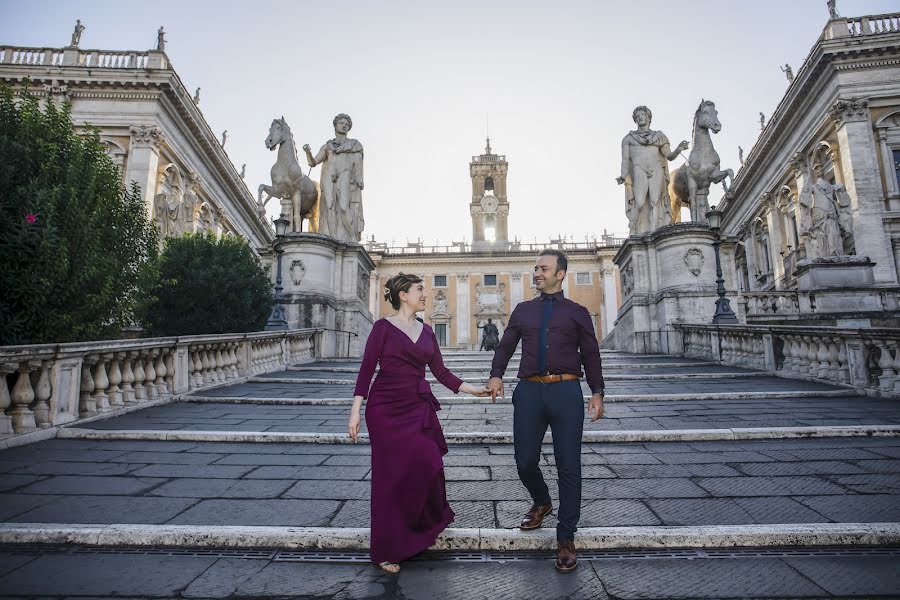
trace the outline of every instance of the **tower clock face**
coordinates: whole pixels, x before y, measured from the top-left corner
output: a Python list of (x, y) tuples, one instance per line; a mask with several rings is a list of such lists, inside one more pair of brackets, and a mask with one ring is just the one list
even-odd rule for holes
[(482, 210), (486, 213), (492, 213), (496, 212), (499, 202), (497, 198), (493, 195), (489, 195), (482, 198), (481, 203)]

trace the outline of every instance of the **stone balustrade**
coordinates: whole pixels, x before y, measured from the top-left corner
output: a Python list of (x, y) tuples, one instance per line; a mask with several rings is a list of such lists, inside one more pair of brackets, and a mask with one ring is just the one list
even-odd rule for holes
[(800, 299), (797, 291), (745, 291), (740, 294), (739, 301), (744, 305), (744, 314), (749, 316), (772, 315), (789, 315), (800, 314)]
[(156, 51), (123, 51), (93, 50), (70, 47), (64, 48), (46, 48), (7, 46), (0, 46), (0, 64), (6, 64), (32, 66), (79, 67), (97, 69), (132, 69), (163, 68), (167, 66), (163, 53)]
[(681, 336), (682, 354), (688, 356), (765, 370), (788, 377), (817, 380), (856, 387), (875, 395), (900, 396), (900, 329), (879, 328), (859, 329), (828, 327), (678, 324), (674, 326)]
[(257, 374), (280, 370), (288, 366), (314, 360), (321, 329), (304, 329), (291, 331), (104, 341), (52, 345), (0, 346), (0, 375), (4, 379), (0, 389), (0, 436), (23, 433), (92, 417), (127, 407), (171, 400), (184, 393), (240, 380)]
[(887, 33), (895, 33), (900, 32), (900, 13), (891, 13), (893, 14), (872, 15), (853, 18), (848, 18), (846, 21), (850, 36), (854, 37)]

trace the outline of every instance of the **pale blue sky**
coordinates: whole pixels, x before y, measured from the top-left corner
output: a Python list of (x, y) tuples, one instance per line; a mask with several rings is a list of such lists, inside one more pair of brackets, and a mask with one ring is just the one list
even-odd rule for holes
[[(226, 150), (237, 167), (247, 162), (247, 182), (252, 191), (267, 178), (275, 157), (263, 144), (271, 119), (284, 114), (299, 146), (307, 142), (316, 149), (333, 134), (331, 119), (339, 112), (349, 113), (355, 122), (351, 134), (365, 145), (365, 236), (403, 244), (420, 236), (426, 242), (470, 239), (468, 160), (484, 148), (485, 116), (489, 114), (493, 150), (509, 158), (510, 234), (528, 242), (564, 233), (583, 240), (586, 234), (627, 233), (623, 190), (614, 180), (620, 169), (620, 139), (632, 128), (631, 111), (641, 103), (653, 110), (653, 128), (663, 130), (674, 144), (689, 137), (693, 113), (702, 98), (715, 100), (724, 130), (713, 139), (725, 167), (738, 168), (737, 145), (749, 152), (759, 133), (758, 112), (770, 115), (788, 85), (779, 65), (790, 62), (796, 73), (827, 21), (825, 0), (558, 2), (454, 0), (450, 2), (240, 2), (193, 0), (176, 2), (0, 0), (0, 44), (59, 47), (67, 45), (76, 17), (86, 25), (81, 48), (143, 50), (155, 45), (157, 27), (166, 26), (168, 56), (188, 89), (202, 87), (201, 108), (215, 133), (230, 132)], [(888, 12), (898, 8), (896, 0), (838, 0), (838, 11), (847, 16)], [(268, 205), (274, 215), (277, 200)]]

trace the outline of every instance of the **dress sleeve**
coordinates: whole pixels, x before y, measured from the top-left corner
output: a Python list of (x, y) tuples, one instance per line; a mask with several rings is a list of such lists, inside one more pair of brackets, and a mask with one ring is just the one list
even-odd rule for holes
[(428, 332), (434, 345), (434, 354), (431, 360), (428, 364), (431, 371), (440, 383), (455, 393), (458, 393), (460, 387), (463, 381), (455, 375), (444, 365), (438, 342), (433, 330), (429, 327)]
[(384, 345), (386, 334), (385, 324), (379, 318), (374, 324), (367, 341), (354, 392), (355, 396), (367, 397), (374, 372), (382, 353)]
[(587, 382), (593, 393), (604, 393), (604, 383), (599, 345), (596, 337), (592, 320), (586, 308), (580, 306), (576, 313), (576, 322), (578, 326), (579, 348)]
[(521, 328), (518, 317), (520, 304), (513, 310), (501, 340), (495, 350), (491, 368), (490, 377), (498, 377), (502, 378), (509, 362), (515, 351), (521, 338)]

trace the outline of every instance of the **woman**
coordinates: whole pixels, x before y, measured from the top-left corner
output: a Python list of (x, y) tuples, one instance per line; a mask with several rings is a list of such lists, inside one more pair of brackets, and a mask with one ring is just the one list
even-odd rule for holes
[[(417, 312), (425, 309), (425, 294), (421, 277), (399, 273), (387, 282), (384, 296), (397, 311), (396, 315), (376, 321), (368, 339), (357, 381), (348, 430), (353, 442), (357, 440), (361, 421), (360, 412), (363, 400), (368, 396), (366, 422), (370, 438), (372, 462), (371, 529), (370, 553), (372, 560), (388, 573), (399, 573), (399, 561), (410, 558), (431, 546), (439, 534), (454, 520), (454, 513), (447, 502), (442, 457), (448, 450), (436, 412), (440, 407), (425, 378), (425, 364), (441, 383), (455, 393), (460, 391), (477, 396), (487, 396), (489, 391), (463, 382), (444, 366), (436, 337), (431, 328), (415, 317)], [(381, 366), (370, 391), (369, 385), (377, 363)]]

